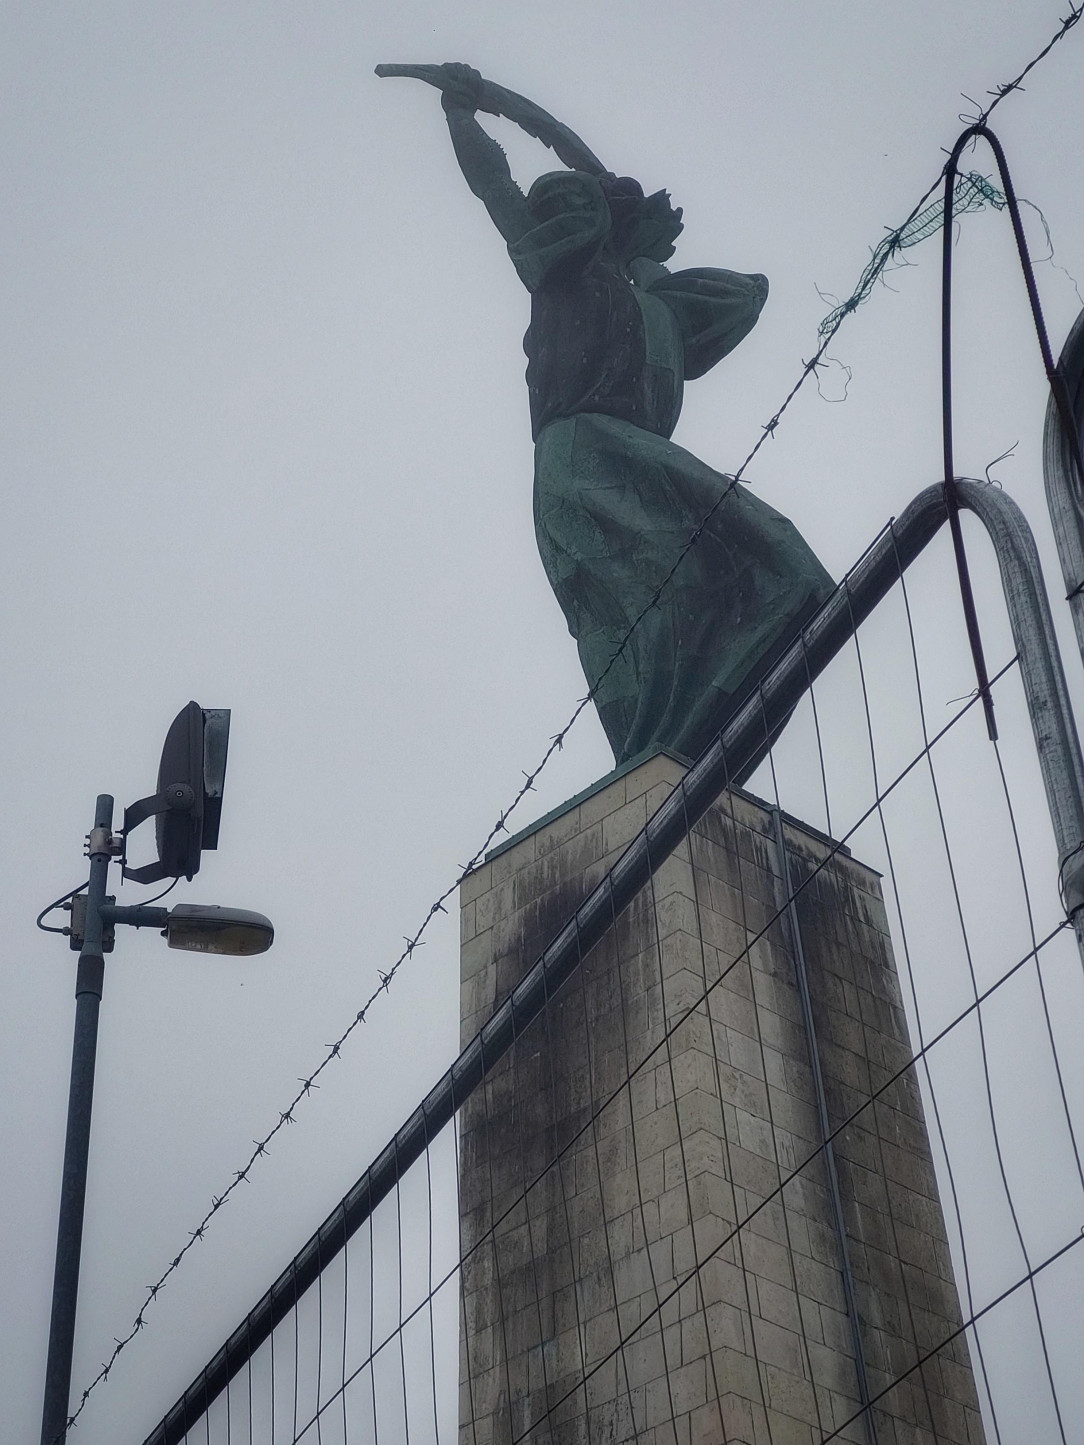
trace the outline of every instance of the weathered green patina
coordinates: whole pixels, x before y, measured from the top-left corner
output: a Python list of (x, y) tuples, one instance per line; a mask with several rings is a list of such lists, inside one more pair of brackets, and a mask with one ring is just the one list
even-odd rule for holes
[[(536, 533), (543, 564), (564, 612), (617, 763), (662, 748), (694, 758), (834, 585), (792, 523), (737, 484), (669, 440), (680, 414), (684, 382), (701, 376), (732, 350), (756, 323), (768, 291), (767, 279), (707, 267), (671, 273), (665, 266), (683, 223), (664, 191), (647, 197), (637, 181), (608, 174), (579, 138), (531, 103), (486, 81), (467, 66), (379, 66), (378, 74), (410, 74), (439, 86), (455, 153), (470, 188), (484, 202), (532, 299), (531, 322), (524, 343), (536, 455), (534, 501)], [(542, 175), (525, 196), (511, 177), (504, 153), (474, 118), (479, 109), (515, 120), (550, 145), (571, 170)]]

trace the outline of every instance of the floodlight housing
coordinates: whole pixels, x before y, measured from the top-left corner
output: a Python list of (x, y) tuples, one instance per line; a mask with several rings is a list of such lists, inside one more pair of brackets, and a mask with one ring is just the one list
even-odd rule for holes
[(193, 700), (178, 714), (168, 730), (162, 752), (156, 793), (125, 809), (124, 838), (147, 817), (156, 816), (157, 863), (134, 869), (124, 868), (124, 876), (145, 883), (183, 877), (190, 880), (199, 870), (202, 850), (218, 847), (230, 721), (230, 709), (203, 709)]

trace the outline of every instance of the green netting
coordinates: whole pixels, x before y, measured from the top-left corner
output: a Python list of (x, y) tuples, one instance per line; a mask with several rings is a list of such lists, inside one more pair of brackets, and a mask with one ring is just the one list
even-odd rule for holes
[[(845, 315), (853, 311), (866, 300), (890, 259), (898, 252), (916, 244), (939, 231), (944, 222), (944, 201), (940, 198), (922, 210), (901, 228), (886, 235), (874, 251), (852, 295), (824, 318), (818, 329), (819, 335), (825, 339), (833, 333)], [(991, 205), (1000, 211), (1007, 204), (1005, 196), (980, 174), (974, 172), (958, 176), (953, 195), (953, 217)]]

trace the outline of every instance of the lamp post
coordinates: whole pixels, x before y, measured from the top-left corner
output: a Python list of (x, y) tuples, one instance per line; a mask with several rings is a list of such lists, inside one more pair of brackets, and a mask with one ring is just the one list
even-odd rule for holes
[[(110, 864), (119, 858), (124, 876), (142, 882), (193, 876), (199, 868), (201, 849), (217, 847), (229, 722), (228, 710), (204, 711), (191, 702), (170, 728), (163, 751), (157, 793), (127, 808), (122, 832), (113, 834), (114, 797), (99, 795), (88, 843), (90, 874), (86, 890), (71, 897), (71, 925), (65, 930), (79, 954), (76, 978), (76, 1010), (40, 1445), (59, 1445), (67, 1432), (100, 1003), (103, 990), (105, 953), (111, 951), (116, 924), (161, 928), (171, 948), (241, 956), (265, 952), (273, 942), (273, 925), (261, 913), (184, 903), (169, 909), (144, 905), (117, 906), (107, 892)], [(128, 833), (147, 817), (156, 816), (158, 862), (137, 870), (124, 865)]]
[(76, 1009), (65, 1145), (41, 1436), (42, 1445), (52, 1445), (66, 1431), (74, 1334), (91, 1119), (99, 1011), (104, 979), (103, 922), (101, 915), (110, 865), (114, 800), (107, 794), (97, 798), (94, 826), (89, 837), (90, 877), (87, 890), (86, 925), (78, 962), (76, 984)]

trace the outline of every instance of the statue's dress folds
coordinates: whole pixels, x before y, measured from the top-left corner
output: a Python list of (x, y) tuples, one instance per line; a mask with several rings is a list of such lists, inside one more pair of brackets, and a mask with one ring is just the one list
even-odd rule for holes
[[(642, 258), (624, 269), (605, 245), (612, 222), (599, 182), (584, 173), (567, 171), (540, 177), (527, 199), (538, 224), (508, 248), (532, 299), (532, 321), (524, 342), (536, 449), (534, 503), (536, 534), (543, 563), (566, 618), (618, 763), (662, 747), (695, 758), (834, 584), (788, 519), (669, 440), (680, 413), (684, 380), (699, 377), (732, 349), (755, 324), (768, 290), (765, 278), (706, 268), (672, 273)], [(702, 523), (702, 533), (599, 685), (620, 643)]]

